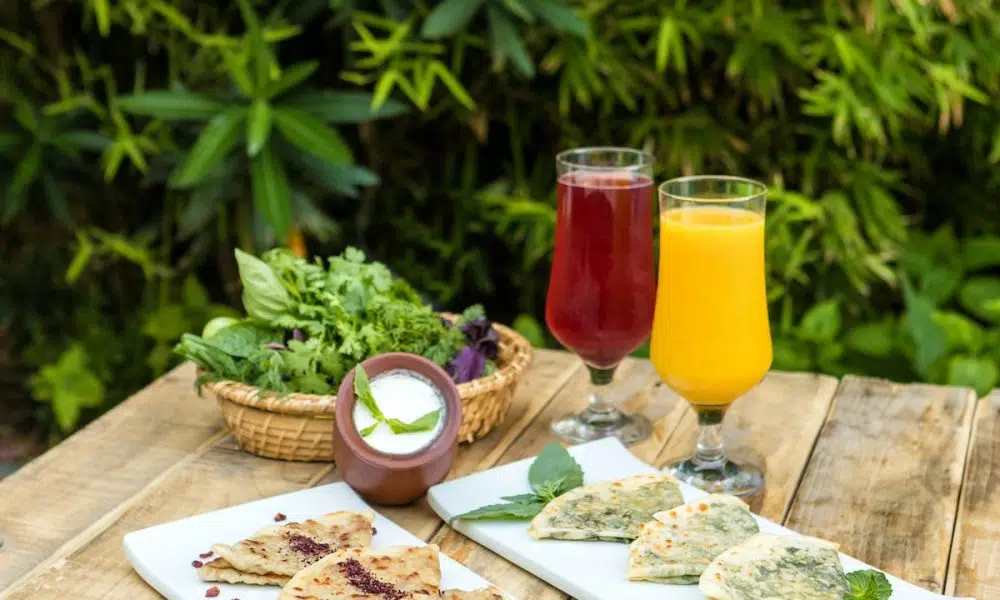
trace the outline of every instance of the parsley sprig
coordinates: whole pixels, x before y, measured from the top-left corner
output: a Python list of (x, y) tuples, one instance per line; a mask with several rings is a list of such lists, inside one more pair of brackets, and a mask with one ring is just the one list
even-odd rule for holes
[(360, 430), (361, 437), (366, 437), (375, 431), (380, 423), (386, 423), (394, 434), (411, 433), (433, 430), (437, 425), (440, 418), (441, 409), (436, 409), (425, 414), (413, 421), (408, 423), (395, 418), (387, 418), (378, 406), (370, 387), (370, 381), (362, 366), (358, 365), (355, 369), (354, 382), (354, 389), (356, 400), (362, 404), (368, 410), (375, 420), (372, 425)]
[(550, 502), (557, 497), (583, 484), (583, 472), (581, 467), (559, 443), (553, 442), (545, 447), (529, 468), (528, 478), (532, 493), (501, 497), (506, 502), (488, 505), (459, 515), (454, 519), (473, 520), (525, 520), (535, 516)]

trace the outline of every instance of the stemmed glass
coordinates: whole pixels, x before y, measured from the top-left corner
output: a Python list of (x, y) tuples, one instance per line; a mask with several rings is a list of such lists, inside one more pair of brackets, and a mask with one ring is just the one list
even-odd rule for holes
[(751, 496), (764, 486), (763, 472), (753, 466), (736, 464), (726, 459), (721, 432), (723, 418), (732, 403), (756, 386), (767, 372), (773, 359), (765, 289), (764, 252), (764, 220), (767, 188), (762, 184), (742, 177), (700, 176), (674, 179), (660, 185), (660, 250), (659, 283), (650, 357), (662, 380), (690, 404), (698, 416), (699, 432), (695, 455), (668, 467), (676, 477), (707, 491)]
[(644, 439), (652, 433), (649, 420), (640, 415), (626, 415), (602, 398), (602, 390), (609, 385), (620, 362), (645, 341), (652, 325), (656, 286), (652, 240), (653, 222), (653, 157), (648, 153), (628, 148), (598, 147), (575, 149), (560, 153), (556, 158), (558, 181), (558, 206), (553, 263), (546, 302), (546, 322), (555, 337), (565, 346), (581, 357), (589, 370), (592, 389), (588, 407), (581, 413), (567, 415), (552, 422), (552, 430), (565, 440), (578, 443), (614, 435), (628, 445)]

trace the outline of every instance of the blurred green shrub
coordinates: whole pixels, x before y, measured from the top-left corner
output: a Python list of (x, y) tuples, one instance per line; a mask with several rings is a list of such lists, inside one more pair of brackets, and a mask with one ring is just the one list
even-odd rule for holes
[(822, 0), (818, 2), (606, 0), (244, 0), (12, 0), (0, 6), (0, 305), (1, 354), (21, 357), (6, 368), (41, 405), (55, 432), (69, 432), (173, 364), (165, 349), (176, 335), (238, 302), (232, 246), (253, 250), (283, 242), (297, 252), (332, 253), (351, 243), (388, 264), (445, 307), (483, 301), (493, 317), (513, 324), (537, 344), (550, 343), (542, 317), (554, 223), (554, 153), (577, 145), (628, 144), (655, 152), (659, 177), (723, 171), (761, 178), (772, 187), (767, 226), (769, 294), (777, 367), (973, 385), (981, 394), (997, 383), (1000, 355), (1000, 189), (1000, 13), (990, 0)]

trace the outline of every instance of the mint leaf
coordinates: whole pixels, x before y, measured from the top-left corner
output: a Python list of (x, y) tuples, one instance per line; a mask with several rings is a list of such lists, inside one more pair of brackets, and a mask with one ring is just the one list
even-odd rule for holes
[(381, 422), (377, 421), (370, 426), (361, 430), (360, 433), (361, 437), (366, 437), (372, 433), (373, 433), (380, 423)]
[(519, 494), (521, 495), (509, 496), (505, 496), (501, 498), (501, 499), (511, 503), (523, 503), (535, 501), (541, 502), (542, 501), (537, 495), (533, 494)]
[(549, 502), (564, 493), (563, 487), (566, 483), (566, 477), (561, 477), (557, 479), (547, 482), (542, 485), (535, 488), (535, 495), (539, 497), (545, 502)]
[(873, 570), (860, 570), (847, 573), (846, 578), (850, 588), (848, 594), (844, 596), (844, 600), (888, 600), (892, 593), (892, 587), (884, 573)]
[(488, 505), (456, 516), (454, 520), (522, 520), (531, 518), (537, 515), (546, 506), (544, 502), (529, 500), (523, 501)]
[[(551, 499), (583, 484), (583, 470), (562, 445), (557, 442), (553, 442), (544, 447), (529, 469), (528, 479), (533, 491), (540, 496), (551, 496)], [(543, 495), (540, 490), (547, 491)]]
[(420, 432), (433, 430), (437, 426), (440, 416), (441, 409), (430, 412), (409, 423), (404, 422), (398, 419), (392, 418), (384, 419), (390, 428), (395, 434)]
[(357, 401), (367, 408), (372, 415), (376, 420), (376, 425), (378, 421), (384, 421), (385, 417), (378, 407), (372, 394), (368, 377), (361, 365), (359, 365), (355, 368), (354, 385), (354, 389)]

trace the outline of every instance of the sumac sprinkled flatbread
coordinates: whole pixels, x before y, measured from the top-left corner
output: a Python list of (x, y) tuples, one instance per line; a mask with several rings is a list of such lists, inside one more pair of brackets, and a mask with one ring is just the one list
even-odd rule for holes
[(440, 594), (442, 600), (503, 600), (504, 596), (498, 589), (491, 587), (467, 591), (463, 590), (443, 590)]
[(837, 550), (837, 545), (827, 541), (805, 536), (759, 534), (724, 552), (713, 561), (701, 576), (698, 589), (711, 600), (769, 600), (777, 598), (793, 598), (797, 600), (841, 600), (849, 590)]
[(282, 585), (293, 575), (331, 553), (345, 548), (370, 546), (372, 538), (374, 513), (370, 511), (359, 512), (345, 511), (332, 513), (299, 523), (266, 526), (252, 536), (233, 545), (216, 544), (211, 549), (219, 557), (199, 568), (198, 573), (204, 581), (214, 581), (263, 585)]
[(637, 537), (642, 524), (652, 520), (655, 513), (681, 505), (683, 501), (677, 481), (668, 474), (634, 476), (617, 481), (591, 484), (576, 488), (552, 500), (533, 520), (529, 528), (529, 534), (536, 539), (547, 538), (570, 540), (598, 540), (622, 542), (629, 542)]
[(639, 537), (630, 545), (627, 574), (629, 580), (642, 580), (679, 585), (698, 583), (699, 577), (713, 560), (725, 551), (759, 532), (759, 528), (747, 505), (738, 498), (725, 495), (708, 495), (690, 503), (654, 514), (655, 520), (642, 525)]
[(433, 598), (439, 595), (440, 576), (439, 551), (435, 544), (421, 547), (395, 546), (379, 548), (350, 548), (336, 552), (296, 574), (282, 589), (278, 600), (399, 600), (415, 598)]

